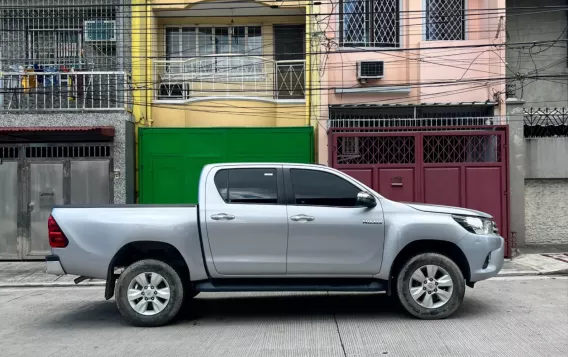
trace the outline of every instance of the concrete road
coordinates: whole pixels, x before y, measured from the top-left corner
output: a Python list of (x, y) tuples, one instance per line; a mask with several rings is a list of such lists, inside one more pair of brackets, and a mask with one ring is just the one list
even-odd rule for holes
[(22, 356), (87, 357), (96, 356), (155, 357), (184, 356), (247, 357), (288, 356), (354, 357), (367, 356), (484, 356), (568, 356), (568, 277), (518, 277), (494, 279), (481, 283), (474, 289), (467, 289), (464, 305), (456, 315), (443, 321), (422, 321), (409, 317), (395, 304), (381, 294), (202, 294), (195, 298), (192, 312), (187, 312), (175, 325), (159, 328), (134, 328), (124, 323), (113, 301), (104, 301), (102, 287), (50, 288), (0, 288), (0, 356), (13, 357)]

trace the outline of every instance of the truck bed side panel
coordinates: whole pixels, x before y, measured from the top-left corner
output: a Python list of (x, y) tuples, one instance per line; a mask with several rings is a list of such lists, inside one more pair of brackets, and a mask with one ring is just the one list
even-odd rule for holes
[(53, 254), (59, 256), (64, 270), (67, 274), (71, 274), (103, 279), (107, 278), (107, 270), (111, 260), (122, 247), (129, 243), (139, 241), (154, 241), (167, 243), (175, 247), (184, 258), (188, 266), (192, 280), (201, 280), (207, 278), (202, 255), (198, 224), (197, 206), (115, 206), (110, 205), (98, 207), (55, 207), (52, 214), (69, 241), (69, 245), (65, 248), (56, 248), (52, 249)]

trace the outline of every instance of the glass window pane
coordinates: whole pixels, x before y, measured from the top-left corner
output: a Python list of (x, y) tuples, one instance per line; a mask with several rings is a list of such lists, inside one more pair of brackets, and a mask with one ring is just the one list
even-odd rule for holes
[(244, 54), (245, 52), (245, 44), (246, 38), (245, 33), (246, 27), (233, 27), (232, 30), (232, 40), (231, 53), (235, 54)]
[(228, 184), (228, 170), (221, 170), (217, 172), (215, 176), (214, 181), (219, 193), (225, 202), (226, 200), (227, 202)]
[(198, 54), (201, 56), (206, 55), (213, 54), (214, 48), (213, 44), (214, 44), (212, 33), (212, 28), (199, 27), (201, 28), (197, 28), (198, 36)]
[(186, 58), (190, 58), (196, 56), (197, 46), (196, 41), (196, 37), (195, 28), (189, 28), (185, 27), (187, 28), (182, 28), (182, 35), (181, 33), (182, 40), (181, 57)]
[(166, 59), (176, 58), (180, 56), (180, 28), (166, 28)]
[(261, 26), (248, 26), (248, 37), (247, 44), (246, 53), (250, 55), (262, 55), (262, 47)]
[(215, 53), (218, 54), (226, 54), (230, 53), (229, 32), (229, 28), (227, 27), (216, 27), (215, 30)]
[(344, 1), (342, 11), (343, 31), (342, 38), (345, 45), (364, 44), (367, 42), (367, 24), (365, 19), (367, 12), (367, 1)]
[(277, 178), (275, 169), (258, 169), (233, 169), (229, 171), (229, 203), (260, 204), (273, 204), (277, 203)]
[(342, 178), (333, 174), (321, 171), (296, 169), (291, 169), (291, 177), (295, 199), (295, 204), (300, 205), (325, 206), (350, 207), (357, 207), (357, 195), (361, 190)]

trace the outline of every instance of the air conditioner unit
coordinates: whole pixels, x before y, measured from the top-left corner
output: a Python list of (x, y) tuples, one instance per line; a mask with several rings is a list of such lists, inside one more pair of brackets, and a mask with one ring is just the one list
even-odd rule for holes
[(384, 61), (357, 61), (357, 79), (364, 81), (368, 79), (379, 79), (384, 77)]
[(89, 20), (85, 21), (84, 32), (85, 42), (112, 42), (116, 41), (116, 21), (112, 20)]

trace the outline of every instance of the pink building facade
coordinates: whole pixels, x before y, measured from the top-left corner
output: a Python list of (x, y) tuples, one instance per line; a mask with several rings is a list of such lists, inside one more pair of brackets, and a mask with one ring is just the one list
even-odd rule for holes
[(505, 41), (505, 0), (331, 0), (331, 4), (322, 2), (320, 14), (315, 15), (316, 27), (322, 44), (319, 64), (321, 99), (319, 104), (318, 157), (320, 164), (330, 164), (328, 134), (323, 128), (350, 127), (448, 126), (498, 124), (504, 123), (506, 82)]
[(418, 202), (471, 208), (491, 214), (506, 242), (507, 256), (512, 250), (510, 208), (509, 151), (509, 128), (506, 117), (505, 0), (331, 0), (314, 19), (319, 32), (310, 37), (321, 41), (321, 53), (319, 58), (321, 101), (318, 106), (318, 162), (334, 167), (354, 177), (387, 198), (402, 202)]

